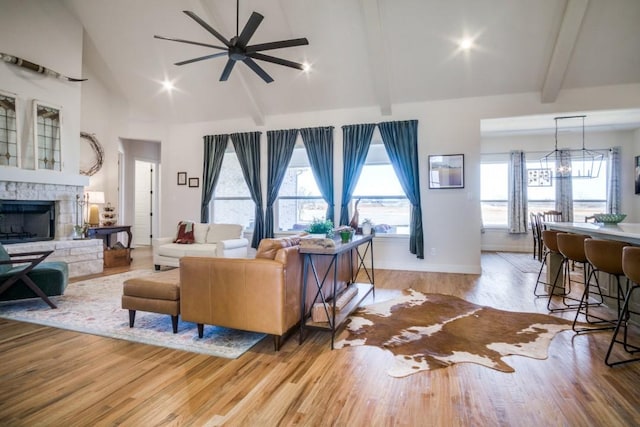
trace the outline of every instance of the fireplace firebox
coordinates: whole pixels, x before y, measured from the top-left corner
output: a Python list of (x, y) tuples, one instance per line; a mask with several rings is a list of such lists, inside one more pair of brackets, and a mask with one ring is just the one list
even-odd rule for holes
[(53, 240), (55, 235), (55, 201), (40, 201), (0, 200), (0, 243), (5, 244)]

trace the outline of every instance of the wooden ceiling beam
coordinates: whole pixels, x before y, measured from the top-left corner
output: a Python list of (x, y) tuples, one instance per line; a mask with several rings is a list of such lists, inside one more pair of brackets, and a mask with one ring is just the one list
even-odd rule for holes
[(370, 61), (370, 68), (372, 73), (375, 97), (383, 116), (387, 116), (392, 114), (392, 107), (390, 98), (389, 69), (388, 65), (389, 57), (386, 53), (380, 18), (380, 14), (379, 5), (377, 0), (361, 0), (360, 2), (364, 13), (365, 29), (367, 41)]
[(589, 0), (568, 0), (561, 25), (547, 71), (541, 93), (541, 99), (542, 103), (551, 103), (555, 102), (560, 91), (575, 47), (577, 42), (582, 23), (585, 15)]

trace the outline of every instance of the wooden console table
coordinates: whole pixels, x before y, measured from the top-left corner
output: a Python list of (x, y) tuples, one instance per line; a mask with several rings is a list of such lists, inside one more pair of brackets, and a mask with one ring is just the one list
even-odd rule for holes
[(98, 237), (102, 238), (105, 242), (105, 246), (111, 248), (113, 241), (112, 243), (113, 234), (123, 232), (127, 233), (128, 239), (126, 248), (130, 249), (132, 240), (131, 225), (114, 225), (112, 226), (107, 226), (89, 227), (87, 232), (88, 238), (94, 238)]
[[(372, 291), (375, 296), (373, 250), (373, 235), (355, 235), (353, 240), (347, 243), (336, 242), (335, 248), (309, 247), (300, 247), (300, 252), (304, 257), (301, 301), (300, 344), (304, 338), (304, 329), (318, 329), (331, 331), (331, 349), (333, 349), (336, 330)], [(357, 287), (357, 293), (341, 311), (336, 314), (336, 289), (338, 281), (339, 261), (339, 255), (347, 251), (350, 252), (349, 262), (352, 276), (349, 285)], [(328, 322), (313, 322), (312, 317), (313, 306), (317, 301), (319, 297), (329, 316)], [(313, 302), (306, 308), (306, 298), (310, 268), (312, 273), (317, 292)], [(331, 257), (331, 261), (327, 267), (326, 271), (318, 273), (315, 261), (315, 257)], [(327, 280), (332, 278), (333, 284), (332, 296), (331, 301), (325, 301), (322, 295), (323, 288), (326, 284)], [(355, 283), (356, 279), (361, 270), (365, 272), (369, 283)], [(365, 257), (370, 250), (370, 266), (365, 265)], [(353, 266), (355, 250), (358, 265), (354, 272)], [(333, 275), (329, 274), (333, 268)]]

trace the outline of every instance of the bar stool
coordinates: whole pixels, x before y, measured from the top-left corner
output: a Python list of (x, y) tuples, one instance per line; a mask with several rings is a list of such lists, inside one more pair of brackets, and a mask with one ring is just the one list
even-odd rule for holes
[[(558, 233), (556, 236), (558, 248), (563, 257), (563, 261), (562, 265), (564, 270), (562, 285), (558, 285), (556, 280), (554, 282), (549, 297), (547, 307), (550, 312), (569, 310), (579, 308), (581, 300), (571, 296), (571, 262), (582, 264), (583, 268), (583, 283), (585, 287), (590, 268), (585, 254), (584, 241), (591, 238), (585, 235), (569, 233)], [(563, 307), (553, 308), (551, 306), (552, 299), (556, 292), (556, 288), (561, 291), (558, 295), (562, 296), (562, 301)], [(568, 303), (567, 300), (573, 301), (576, 303)]]
[[(614, 361), (609, 360), (615, 343), (622, 344), (625, 351), (632, 355), (640, 351), (640, 347), (628, 343), (628, 324), (631, 313), (638, 314), (629, 310), (629, 305), (633, 292), (640, 287), (640, 247), (634, 247), (628, 246), (623, 249), (622, 260), (622, 265), (625, 276), (632, 282), (627, 289), (622, 309), (621, 309), (618, 321), (614, 330), (605, 361), (608, 366), (612, 366), (624, 363), (640, 360), (640, 357), (632, 357), (625, 359)], [(622, 342), (617, 338), (619, 331), (622, 326), (625, 329)]]
[[(621, 287), (620, 277), (625, 275), (622, 266), (622, 258), (623, 248), (629, 245), (627, 243), (609, 240), (587, 239), (584, 242), (584, 251), (590, 266), (590, 273), (587, 279), (584, 291), (573, 324), (573, 330), (577, 333), (614, 329), (616, 323), (620, 315), (621, 307), (624, 300), (624, 293)], [(589, 303), (590, 295), (594, 293), (599, 301), (594, 305), (600, 305), (604, 303), (604, 299), (598, 278), (598, 272), (607, 273), (615, 277), (617, 282), (617, 315), (615, 319), (608, 319), (589, 311), (589, 307), (595, 304)], [(585, 316), (586, 322), (592, 325), (607, 325), (595, 328), (576, 328), (578, 317), (582, 314)]]
[[(542, 284), (547, 286), (552, 284), (540, 280), (545, 264), (548, 269), (550, 265), (547, 260), (553, 254), (561, 255), (558, 249), (557, 240), (556, 236), (561, 232), (553, 230), (541, 230), (542, 242), (544, 249), (542, 257), (542, 263), (537, 278), (536, 284), (534, 290), (534, 296), (538, 297), (545, 296), (549, 296), (547, 292), (541, 293), (538, 292), (538, 286)], [(556, 282), (562, 270), (562, 264), (561, 264), (554, 276), (553, 284)]]

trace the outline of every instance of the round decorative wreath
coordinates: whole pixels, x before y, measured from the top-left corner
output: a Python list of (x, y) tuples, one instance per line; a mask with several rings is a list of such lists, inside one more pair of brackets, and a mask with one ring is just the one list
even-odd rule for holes
[(95, 134), (90, 134), (86, 132), (80, 132), (80, 136), (88, 141), (95, 155), (94, 161), (91, 165), (87, 170), (80, 170), (80, 174), (84, 175), (91, 176), (98, 172), (102, 168), (104, 155), (104, 151)]

